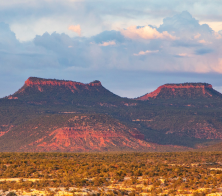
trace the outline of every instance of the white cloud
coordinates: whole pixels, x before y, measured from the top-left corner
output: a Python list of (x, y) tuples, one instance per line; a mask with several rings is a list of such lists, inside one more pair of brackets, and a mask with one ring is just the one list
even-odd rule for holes
[(183, 57), (191, 57), (193, 55), (185, 53), (181, 53), (179, 54), (178, 55), (178, 56)]
[(153, 51), (147, 50), (145, 51), (141, 51), (138, 53), (134, 53), (134, 56), (138, 56), (150, 54), (154, 53), (158, 53), (160, 51), (158, 50)]
[(81, 35), (81, 28), (79, 24), (77, 25), (73, 25), (69, 26), (69, 28), (68, 29), (74, 32), (76, 32), (80, 37)]
[(116, 45), (115, 41), (107, 41), (109, 42), (104, 42), (101, 44), (99, 44), (99, 46), (103, 46)]
[(149, 26), (145, 26), (145, 27), (138, 28), (135, 26), (131, 26), (126, 29), (122, 29), (121, 32), (125, 37), (133, 39), (144, 39), (148, 40), (157, 39), (168, 39), (173, 40), (177, 39), (176, 37), (171, 35), (166, 31), (165, 31), (161, 33), (156, 30), (156, 29)]

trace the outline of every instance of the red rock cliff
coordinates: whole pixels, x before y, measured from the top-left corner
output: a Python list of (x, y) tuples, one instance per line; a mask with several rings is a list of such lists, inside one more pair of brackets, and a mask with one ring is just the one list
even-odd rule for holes
[(39, 78), (31, 77), (29, 78), (25, 81), (25, 85), (28, 86), (46, 86), (44, 85), (53, 86), (60, 86), (73, 87), (75, 88), (77, 86), (101, 86), (101, 82), (99, 81), (95, 81), (88, 84), (82, 84), (84, 83), (70, 81), (62, 80), (45, 79)]

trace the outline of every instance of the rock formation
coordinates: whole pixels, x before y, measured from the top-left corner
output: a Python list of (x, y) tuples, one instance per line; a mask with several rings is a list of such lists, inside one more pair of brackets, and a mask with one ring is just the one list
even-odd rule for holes
[(140, 100), (146, 101), (145, 100), (162, 98), (166, 99), (175, 98), (197, 98), (210, 97), (217, 96), (215, 97), (222, 96), (219, 92), (215, 91), (212, 87), (212, 85), (205, 83), (183, 83), (179, 84), (166, 84), (159, 87), (154, 91), (150, 93), (148, 93), (135, 99)]

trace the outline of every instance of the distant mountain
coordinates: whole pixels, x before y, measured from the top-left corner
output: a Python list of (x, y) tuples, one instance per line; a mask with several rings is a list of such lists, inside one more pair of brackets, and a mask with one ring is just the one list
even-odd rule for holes
[(205, 83), (184, 83), (180, 84), (166, 84), (159, 87), (154, 91), (150, 93), (148, 93), (143, 96), (137, 98), (137, 100), (143, 100), (143, 101), (151, 99), (173, 99), (171, 98), (190, 99), (209, 98), (222, 98), (222, 94), (221, 94), (212, 88), (212, 85)]
[(222, 95), (212, 88), (211, 84), (201, 83), (165, 84), (153, 92), (135, 99), (129, 99), (120, 97), (114, 94), (102, 86), (101, 82), (97, 81), (86, 84), (71, 81), (30, 77), (25, 82), (22, 88), (10, 96), (0, 99), (0, 151), (39, 151), (79, 152), (102, 151), (175, 151), (197, 149), (197, 148), (206, 149), (206, 146), (214, 144), (218, 150), (222, 146), (216, 143), (222, 142)]
[(48, 79), (39, 78), (35, 77), (29, 77), (25, 82), (22, 88), (12, 95), (7, 97), (9, 99), (17, 99), (30, 102), (29, 103), (39, 104), (52, 103), (57, 104), (83, 102), (97, 102), (106, 99), (106, 101), (115, 101), (121, 98), (114, 94), (103, 87), (100, 81), (96, 80), (88, 84), (83, 84), (83, 83), (64, 80)]

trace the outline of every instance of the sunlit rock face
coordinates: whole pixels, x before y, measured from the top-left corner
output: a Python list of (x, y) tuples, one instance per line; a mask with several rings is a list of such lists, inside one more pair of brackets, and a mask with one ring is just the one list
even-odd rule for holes
[(96, 80), (88, 84), (85, 84), (78, 82), (71, 81), (61, 80), (45, 79), (41, 78), (31, 77), (26, 80), (24, 86), (16, 93), (22, 93), (28, 88), (34, 88), (41, 92), (45, 91), (44, 90), (44, 87), (52, 87), (50, 88), (57, 87), (62, 87), (70, 90), (72, 93), (80, 91), (84, 89), (87, 90), (91, 90), (88, 88), (93, 87), (102, 87), (101, 82)]

